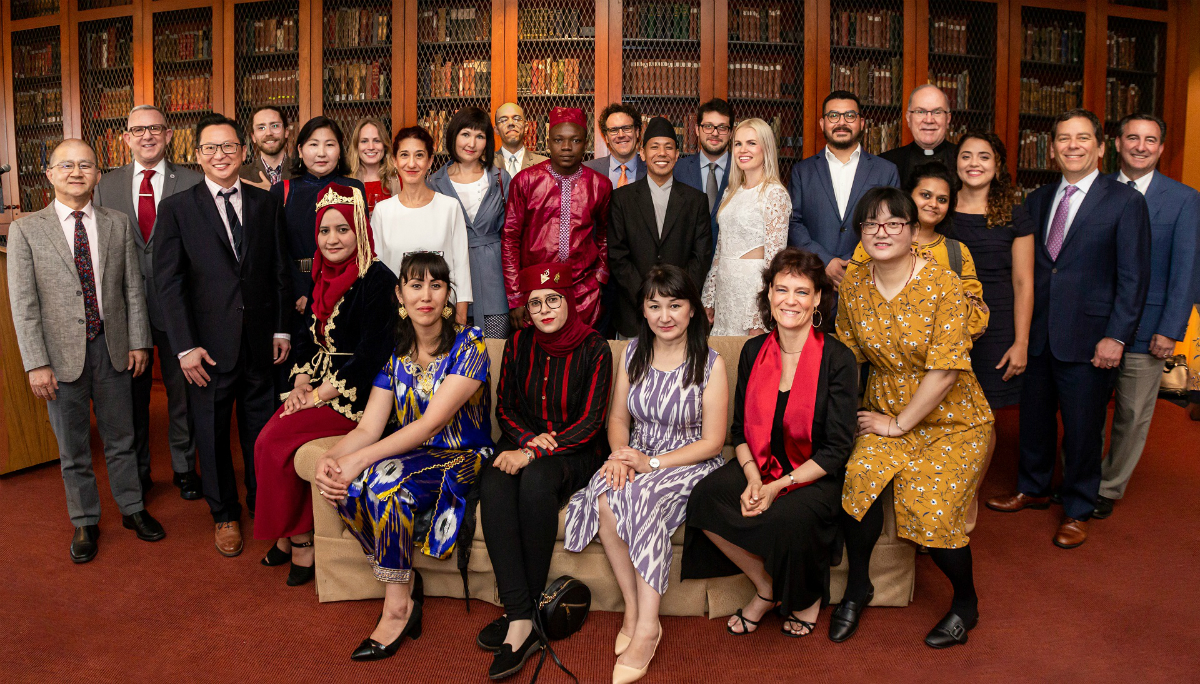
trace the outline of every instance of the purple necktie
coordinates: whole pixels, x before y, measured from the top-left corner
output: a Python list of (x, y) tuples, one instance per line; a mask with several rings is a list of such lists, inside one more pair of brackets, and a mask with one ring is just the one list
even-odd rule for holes
[(94, 340), (100, 331), (100, 319), (93, 267), (88, 238), (83, 220), (85, 214), (81, 211), (75, 211), (70, 214), (75, 218), (74, 252), (75, 262), (84, 297), (86, 324), (86, 333), (88, 341)]
[(1078, 190), (1078, 186), (1068, 185), (1065, 189), (1054, 215), (1047, 238), (1046, 246), (1052, 260), (1056, 260), (1061, 250), (1065, 235), (1069, 212), (1069, 202), (1074, 193)]

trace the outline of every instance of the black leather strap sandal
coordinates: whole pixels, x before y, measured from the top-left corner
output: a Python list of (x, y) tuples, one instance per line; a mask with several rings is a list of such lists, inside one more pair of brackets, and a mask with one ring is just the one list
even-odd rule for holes
[[(726, 629), (728, 633), (737, 636), (741, 636), (749, 634), (755, 631), (761, 621), (761, 617), (758, 621), (751, 620), (745, 617), (743, 613), (743, 609), (738, 609), (734, 614), (738, 621), (735, 625), (740, 625), (742, 631), (735, 631), (732, 625), (727, 624)], [(780, 605), (779, 602), (756, 594), (757, 598), (772, 605), (767, 612), (776, 608)]]
[[(796, 638), (801, 638), (807, 636), (812, 633), (815, 628), (815, 623), (802, 620), (793, 614), (784, 618), (781, 633), (787, 637)], [(797, 632), (793, 626), (799, 626), (802, 631)]]
[[(300, 566), (292, 562), (287, 580), (287, 586), (299, 586), (313, 580), (315, 576), (315, 558), (312, 566)], [(293, 549), (300, 548), (308, 548), (313, 546), (313, 541), (297, 543), (293, 541), (291, 545)]]

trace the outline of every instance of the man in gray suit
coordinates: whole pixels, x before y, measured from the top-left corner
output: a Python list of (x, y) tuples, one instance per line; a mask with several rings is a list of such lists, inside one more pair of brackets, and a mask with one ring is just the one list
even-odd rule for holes
[(74, 563), (88, 562), (96, 555), (101, 507), (92, 463), (89, 404), (94, 407), (105, 452), (110, 488), (123, 516), (123, 525), (145, 541), (157, 541), (166, 536), (160, 524), (145, 510), (137, 473), (129, 377), (145, 373), (151, 340), (136, 246), (128, 217), (118, 212), (94, 206), (90, 197), (99, 177), (95, 154), (83, 140), (67, 139), (53, 151), (46, 174), (55, 189), (55, 200), (47, 207), (12, 223), (8, 243), (10, 300), (19, 348), (33, 394), (46, 401), (50, 424), (58, 442), (68, 511), (75, 529), (69, 552)]
[(495, 112), (495, 125), (502, 142), (501, 152), (494, 157), (495, 167), (508, 171), (510, 178), (530, 166), (546, 161), (548, 158), (525, 148), (524, 143), (526, 132), (532, 123), (526, 120), (524, 110), (515, 103), (509, 102), (501, 105)]
[(646, 170), (645, 163), (637, 154), (642, 128), (641, 114), (635, 106), (619, 102), (610, 104), (602, 111), (599, 119), (601, 132), (609, 151), (608, 155), (585, 162), (584, 165), (609, 178), (614, 189), (631, 184), (645, 176)]
[[(161, 111), (150, 105), (138, 105), (129, 114), (124, 140), (131, 150), (134, 161), (102, 177), (92, 200), (96, 206), (119, 211), (129, 218), (142, 273), (153, 344), (157, 346), (161, 376), (166, 390), (169, 419), (168, 433), (174, 481), (183, 499), (194, 500), (201, 498), (200, 480), (195, 471), (195, 445), (192, 437), (186, 398), (186, 383), (176, 355), (170, 347), (153, 277), (153, 238), (158, 204), (163, 198), (191, 187), (202, 180), (202, 174), (166, 161), (166, 154), (173, 135)], [(133, 406), (134, 446), (138, 459), (138, 473), (144, 496), (152, 486), (150, 444), (150, 405), (153, 374), (148, 372), (133, 379)]]

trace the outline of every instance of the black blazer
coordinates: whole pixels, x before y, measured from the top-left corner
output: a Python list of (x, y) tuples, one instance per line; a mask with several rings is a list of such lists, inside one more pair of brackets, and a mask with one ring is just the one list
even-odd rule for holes
[(687, 271), (698, 289), (702, 289), (712, 257), (712, 236), (706, 194), (676, 179), (672, 184), (662, 234), (660, 238), (647, 176), (631, 184), (613, 191), (608, 242), (609, 268), (618, 291), (618, 300), (614, 316), (615, 326), (622, 335), (631, 336), (638, 334), (641, 306), (637, 296), (644, 277), (656, 265), (662, 263), (675, 265)]
[(281, 203), (269, 192), (241, 183), (244, 233), (242, 260), (236, 258), (223, 222), (207, 184), (203, 182), (160, 201), (155, 230), (154, 275), (172, 349), (180, 352), (202, 346), (216, 362), (215, 372), (230, 373), (237, 363), (244, 342), (253, 355), (249, 361), (266, 368), (272, 365), (272, 339), (276, 333), (289, 333), (293, 309), (289, 301), (291, 285), (283, 250), (285, 229)]

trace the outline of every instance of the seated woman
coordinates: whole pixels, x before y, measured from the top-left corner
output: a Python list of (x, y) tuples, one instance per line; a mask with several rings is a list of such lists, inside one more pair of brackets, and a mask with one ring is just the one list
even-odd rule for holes
[(480, 483), (481, 523), (505, 614), (481, 630), (476, 644), (495, 655), (488, 674), (491, 679), (503, 679), (519, 672), (527, 659), (542, 647), (531, 624), (537, 600), (545, 589), (558, 527), (558, 512), (573, 493), (585, 486), (602, 462), (607, 450), (604, 429), (612, 372), (611, 352), (607, 341), (584, 322), (574, 302), (570, 266), (561, 263), (532, 265), (519, 272), (518, 286), (525, 295), (533, 326), (520, 329), (506, 342), (498, 387), (496, 416), (501, 432), (495, 459), (482, 471)]
[(284, 403), (260, 433), (256, 443), (255, 471), (259, 487), (254, 529), (256, 538), (277, 540), (261, 564), (274, 567), (291, 560), (287, 584), (295, 587), (313, 579), (313, 521), (310, 485), (297, 476), (292, 462), (297, 450), (307, 442), (324, 437), (344, 435), (354, 429), (363, 414), (374, 379), (392, 351), (396, 312), (392, 294), (396, 276), (374, 256), (362, 193), (350, 187), (330, 183), (317, 198), (316, 239), (318, 249), (313, 258), (313, 296), (309, 306), (311, 336), (295, 340), (295, 357), (301, 361), (292, 369), (293, 386)]
[[(414, 252), (402, 259), (396, 293), (399, 304), (395, 350), (376, 379), (360, 424), (317, 461), (314, 478), (321, 496), (337, 507), (347, 527), (359, 541), (379, 581), (386, 583), (382, 616), (372, 632), (350, 656), (355, 660), (378, 660), (394, 655), (406, 635), (416, 639), (421, 633), (422, 597), (419, 579), (413, 588), (412, 556), (414, 541), (420, 542), (420, 551), (433, 558), (446, 558), (453, 552), (465, 511), (465, 502), (483, 462), (492, 455), (489, 412), (489, 359), (480, 330), (454, 324), (450, 271), (443, 257), (429, 252)], [(424, 540), (413, 540), (414, 519), (432, 510), (433, 523)], [(399, 427), (383, 438), (390, 417)]]
[(840, 643), (855, 634), (862, 612), (873, 596), (868, 563), (883, 526), (883, 507), (874, 504), (892, 487), (898, 535), (929, 549), (930, 557), (951, 581), (955, 595), (950, 611), (926, 637), (928, 646), (942, 648), (967, 641), (967, 633), (979, 619), (964, 517), (979, 480), (994, 418), (971, 368), (968, 307), (960, 279), (950, 271), (911, 251), (918, 211), (911, 197), (894, 188), (869, 189), (855, 207), (853, 224), (872, 263), (848, 271), (839, 291), (837, 334), (859, 361), (870, 366), (862, 410), (858, 413), (858, 438), (849, 461), (842, 498), (849, 576), (843, 600), (831, 617), (829, 639)]
[(566, 518), (565, 549), (579, 553), (599, 534), (625, 602), (624, 622), (616, 638), (615, 652), (619, 657), (613, 672), (613, 682), (632, 682), (644, 677), (662, 634), (658, 613), (660, 598), (667, 588), (672, 559), (671, 535), (684, 521), (688, 497), (696, 483), (718, 468), (727, 425), (728, 387), (723, 360), (707, 344), (707, 321), (698, 290), (688, 273), (674, 265), (653, 267), (640, 288), (643, 316), (639, 334), (626, 348), (624, 362), (618, 366), (607, 431), (612, 454), (585, 489), (572, 496)]
[(817, 331), (832, 304), (833, 287), (821, 260), (812, 253), (789, 247), (776, 254), (763, 274), (758, 304), (762, 321), (773, 332), (747, 340), (740, 355), (731, 430), (736, 457), (699, 483), (689, 499), (682, 578), (696, 579), (745, 573), (755, 586), (756, 596), (726, 622), (726, 630), (735, 636), (755, 632), (765, 613), (778, 608), (783, 616), (782, 634), (798, 638), (812, 633), (822, 603), (828, 601), (829, 551), (836, 535), (844, 466), (854, 444), (857, 372), (852, 354), (836, 339)]

